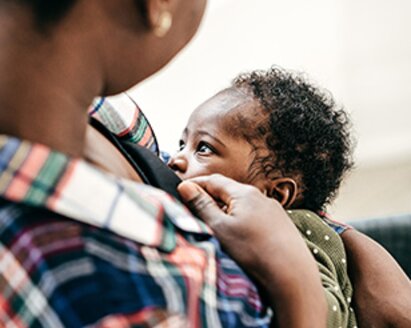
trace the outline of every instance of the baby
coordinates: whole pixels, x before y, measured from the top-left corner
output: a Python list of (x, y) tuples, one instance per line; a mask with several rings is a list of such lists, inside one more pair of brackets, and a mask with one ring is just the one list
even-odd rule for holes
[(277, 199), (285, 209), (289, 209), (289, 215), (303, 236), (317, 261), (323, 282), (329, 292), (327, 296), (336, 298), (339, 304), (332, 308), (329, 317), (329, 327), (333, 327), (335, 316), (348, 327), (355, 327), (355, 317), (350, 305), (352, 294), (352, 289), (347, 273), (345, 251), (339, 235), (346, 227), (328, 220), (322, 213), (335, 195), (345, 174), (352, 168), (352, 143), (349, 132), (350, 123), (346, 113), (336, 105), (330, 94), (318, 88), (299, 75), (279, 68), (273, 68), (267, 71), (256, 71), (241, 75), (235, 79), (231, 87), (222, 91), (201, 105), (192, 113), (182, 135), (179, 150), (169, 161), (169, 165), (182, 180), (204, 175), (219, 173), (242, 183), (254, 185), (269, 197)]
[(350, 123), (345, 111), (337, 107), (330, 94), (314, 86), (298, 75), (279, 68), (273, 68), (268, 71), (257, 71), (237, 77), (231, 87), (222, 91), (197, 108), (192, 114), (182, 135), (179, 152), (171, 158), (169, 165), (182, 180), (202, 175), (219, 173), (238, 181), (256, 186), (269, 197), (274, 197), (287, 209), (308, 209), (314, 212), (322, 211), (335, 195), (346, 172), (352, 168), (352, 144), (349, 133)]

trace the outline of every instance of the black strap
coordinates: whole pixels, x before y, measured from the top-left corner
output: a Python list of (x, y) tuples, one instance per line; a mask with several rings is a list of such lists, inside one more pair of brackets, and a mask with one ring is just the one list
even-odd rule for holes
[(122, 140), (109, 131), (105, 126), (94, 118), (90, 118), (90, 124), (101, 133), (122, 153), (127, 160), (140, 176), (144, 183), (155, 187), (165, 191), (181, 201), (181, 199), (177, 191), (177, 187), (181, 180), (159, 157), (146, 148), (136, 144)]

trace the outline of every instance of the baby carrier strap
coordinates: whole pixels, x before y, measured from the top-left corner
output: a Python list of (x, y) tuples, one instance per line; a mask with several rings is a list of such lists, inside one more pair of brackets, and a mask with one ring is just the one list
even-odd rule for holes
[(181, 201), (181, 199), (177, 191), (177, 187), (181, 180), (158, 156), (149, 150), (137, 144), (122, 140), (107, 129), (104, 125), (94, 118), (90, 117), (89, 124), (97, 130), (109, 140), (124, 156), (130, 164), (136, 171), (139, 175), (144, 183), (165, 191)]

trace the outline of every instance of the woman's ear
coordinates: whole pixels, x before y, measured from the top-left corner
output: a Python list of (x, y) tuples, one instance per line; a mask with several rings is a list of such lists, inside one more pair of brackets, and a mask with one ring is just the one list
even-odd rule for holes
[(285, 209), (290, 208), (295, 201), (298, 193), (298, 188), (297, 184), (294, 179), (285, 177), (283, 178), (278, 178), (270, 181), (267, 190), (267, 196), (275, 199), (279, 201), (280, 203)]
[(165, 36), (171, 28), (172, 24), (171, 3), (170, 5), (171, 0), (146, 0), (146, 17), (148, 25), (152, 30), (156, 36), (161, 38)]

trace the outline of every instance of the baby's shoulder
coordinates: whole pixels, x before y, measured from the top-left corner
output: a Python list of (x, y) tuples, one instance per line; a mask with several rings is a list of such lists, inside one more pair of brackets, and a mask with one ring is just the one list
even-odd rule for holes
[(347, 260), (344, 245), (339, 232), (330, 222), (335, 223), (311, 211), (307, 210), (292, 210), (287, 212), (289, 216), (299, 231), (313, 255), (318, 265), (322, 283), (329, 301), (329, 310), (328, 327), (344, 326), (347, 327), (356, 327), (356, 319), (351, 304), (353, 292), (352, 287), (347, 271)]
[(338, 231), (334, 227), (330, 225), (328, 221), (321, 217), (317, 214), (309, 210), (301, 209), (296, 210), (291, 210), (287, 211), (289, 216), (303, 237), (316, 259), (319, 258), (326, 262), (331, 262), (328, 266), (333, 266), (338, 270), (346, 270), (346, 256), (343, 242)]

